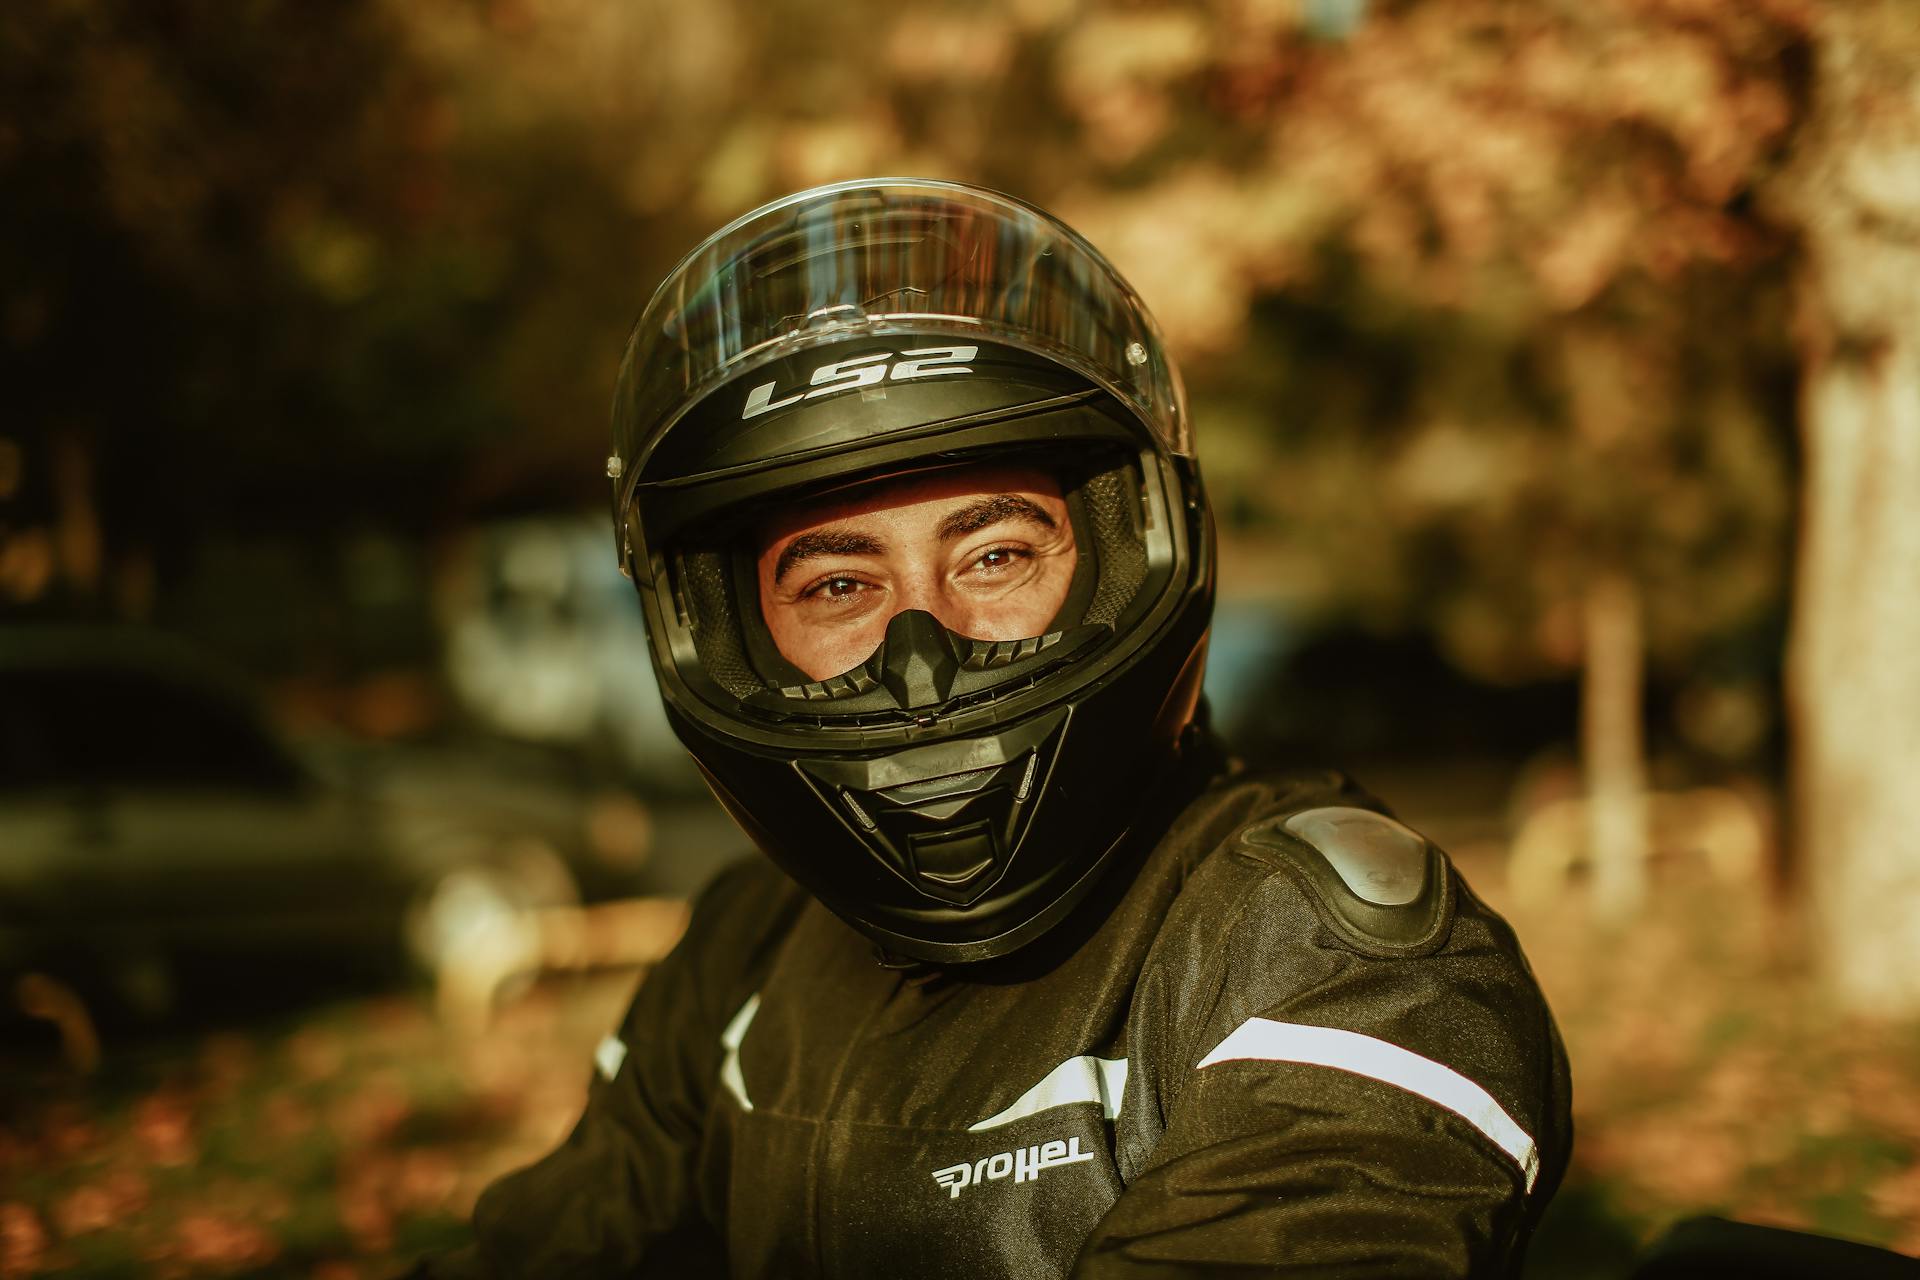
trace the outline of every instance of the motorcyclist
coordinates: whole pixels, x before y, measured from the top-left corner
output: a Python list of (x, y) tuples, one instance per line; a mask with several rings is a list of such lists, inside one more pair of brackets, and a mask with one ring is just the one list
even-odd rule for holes
[(697, 901), (685, 940), (646, 977), (618, 1033), (602, 1043), (583, 1118), (558, 1150), (486, 1190), (470, 1247), (422, 1264), (422, 1275), (1113, 1276), (1303, 1273), (1395, 1277), (1510, 1274), (1565, 1165), (1570, 1139), (1568, 1068), (1550, 1014), (1512, 934), (1431, 844), (1337, 773), (1249, 774), (1224, 760), (1206, 731), (1200, 689), (1214, 581), (1214, 539), (1179, 380), (1138, 297), (1088, 242), (1041, 210), (979, 187), (876, 179), (808, 190), (748, 214), (700, 245), (666, 279), (634, 329), (619, 376), (610, 474), (621, 563), (638, 590), (668, 714), (715, 793), (766, 855), (725, 871)]

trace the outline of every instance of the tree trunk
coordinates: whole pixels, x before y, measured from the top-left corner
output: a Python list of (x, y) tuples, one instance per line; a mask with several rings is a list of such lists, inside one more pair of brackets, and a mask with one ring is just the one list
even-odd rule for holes
[(61, 573), (72, 596), (90, 600), (98, 594), (102, 570), (103, 538), (95, 499), (94, 472), (85, 441), (76, 433), (68, 431), (53, 436), (51, 459), (56, 505), (56, 542)]
[(1837, 1002), (1857, 1012), (1886, 1015), (1920, 1013), (1920, 77), (1920, 27), (1905, 4), (1830, 6), (1822, 14), (1815, 73), (1816, 107), (1782, 184), (1783, 204), (1804, 237), (1798, 337), (1803, 357), (1802, 412), (1806, 466), (1798, 581), (1788, 663), (1788, 696), (1794, 736), (1794, 842), (1811, 891), (1813, 936)]
[(1582, 763), (1586, 782), (1589, 859), (1592, 875), (1592, 906), (1595, 918), (1610, 925), (1633, 917), (1644, 901), (1647, 852), (1647, 815), (1642, 718), (1642, 636), (1638, 593), (1632, 581), (1619, 573), (1603, 573), (1588, 588), (1584, 602), (1585, 651), (1582, 682)]

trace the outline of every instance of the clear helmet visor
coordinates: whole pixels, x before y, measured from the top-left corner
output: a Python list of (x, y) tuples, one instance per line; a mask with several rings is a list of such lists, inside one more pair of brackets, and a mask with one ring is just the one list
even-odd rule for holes
[(738, 219), (693, 250), (661, 284), (636, 326), (626, 355), (627, 405), (616, 407), (616, 453), (626, 463), (636, 462), (680, 411), (722, 382), (797, 350), (865, 335), (948, 330), (1011, 343), (1060, 362), (1103, 386), (1134, 410), (1169, 453), (1192, 453), (1182, 386), (1143, 302), (1107, 260), (1072, 229), (1044, 212), (1005, 195), (960, 184), (911, 179), (871, 179), (822, 186), (771, 203)]

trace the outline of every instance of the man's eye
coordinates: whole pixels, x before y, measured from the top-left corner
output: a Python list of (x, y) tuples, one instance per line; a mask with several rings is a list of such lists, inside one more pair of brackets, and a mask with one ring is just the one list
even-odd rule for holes
[(1010, 567), (1031, 553), (1014, 548), (995, 548), (982, 553), (974, 563), (977, 568), (989, 571), (996, 571)]
[(867, 584), (851, 577), (836, 576), (824, 579), (810, 588), (806, 594), (819, 598), (842, 599), (855, 595), (866, 588)]

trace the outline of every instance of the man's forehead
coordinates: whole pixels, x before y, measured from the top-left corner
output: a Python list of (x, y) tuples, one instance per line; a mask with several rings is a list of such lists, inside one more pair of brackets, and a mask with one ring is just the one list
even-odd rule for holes
[(981, 464), (913, 475), (881, 477), (842, 489), (795, 500), (772, 509), (761, 526), (761, 543), (764, 548), (822, 526), (856, 523), (863, 517), (890, 515), (919, 507), (944, 509), (1004, 495), (1032, 495), (1059, 500), (1062, 491), (1059, 481), (1046, 469), (1032, 465)]

